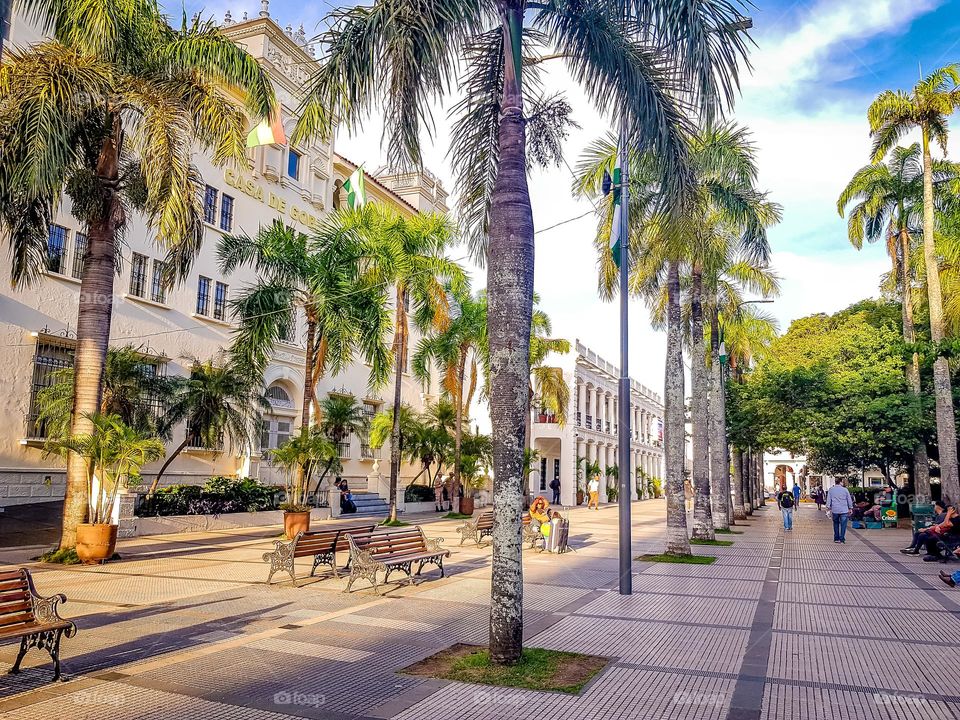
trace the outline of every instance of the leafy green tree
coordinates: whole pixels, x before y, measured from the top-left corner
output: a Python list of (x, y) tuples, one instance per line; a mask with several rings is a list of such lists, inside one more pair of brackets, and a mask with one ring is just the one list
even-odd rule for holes
[[(894, 281), (899, 293), (902, 316), (902, 333), (905, 344), (913, 344), (917, 341), (914, 317), (914, 271), (912, 264), (915, 237), (922, 236), (924, 183), (923, 158), (920, 144), (915, 143), (908, 147), (895, 147), (886, 163), (876, 162), (859, 169), (838, 199), (838, 211), (842, 217), (848, 207), (853, 206), (849, 213), (848, 231), (850, 242), (859, 250), (864, 242), (885, 242), (892, 265)], [(913, 474), (917, 495), (930, 498), (929, 463), (926, 445), (918, 445), (914, 453)], [(958, 165), (945, 161), (933, 161), (934, 187), (940, 187), (959, 176)], [(921, 393), (921, 383), (919, 353), (914, 352), (905, 364), (905, 372), (912, 391), (919, 397)]]
[(225, 439), (233, 449), (244, 449), (251, 443), (251, 433), (259, 424), (261, 411), (270, 406), (262, 394), (261, 384), (230, 365), (225, 358), (205, 361), (193, 359), (188, 376), (170, 379), (171, 396), (163, 416), (162, 426), (165, 434), (178, 425), (186, 424), (184, 438), (162, 465), (149, 489), (151, 495), (155, 492), (166, 469), (183, 450), (190, 446), (222, 451)]
[(338, 448), (316, 425), (301, 425), (298, 433), (290, 437), (288, 441), (276, 448), (268, 451), (271, 462), (283, 470), (286, 478), (286, 501), (280, 506), (284, 511), (301, 512), (311, 509), (307, 503), (307, 495), (312, 477), (318, 467), (329, 464), (332, 459), (338, 458)]
[(534, 230), (527, 180), (528, 157), (555, 160), (562, 145), (566, 107), (539, 93), (539, 66), (551, 58), (562, 60), (593, 102), (602, 108), (618, 108), (632, 145), (654, 150), (663, 160), (665, 186), (671, 195), (686, 184), (683, 99), (709, 117), (735, 94), (739, 62), (746, 54), (741, 7), (727, 0), (677, 1), (550, 0), (535, 3), (524, 0), (376, 0), (371, 6), (337, 10), (321, 40), (323, 63), (309, 84), (297, 134), (331, 133), (337, 123), (354, 127), (375, 106), (383, 109), (389, 160), (394, 167), (421, 163), (421, 126), (431, 124), (431, 104), (456, 87), (466, 89), (455, 109), (453, 160), (467, 214), (463, 223), (479, 253), (488, 259), (491, 377), (490, 403), (494, 436), (495, 523), (490, 648), (493, 663), (512, 665), (520, 660), (522, 649), (521, 493), (524, 438), (529, 399), (516, 391), (529, 383), (529, 335), (533, 308)]
[[(196, 147), (208, 152), (215, 163), (244, 163), (249, 112), (256, 121), (271, 114), (277, 104), (265, 69), (212, 23), (196, 21), (172, 29), (155, 0), (114, 2), (67, 0), (30, 2), (38, 19), (52, 31), (52, 40), (6, 54), (0, 72), (0, 222), (11, 248), (11, 281), (18, 286), (38, 281), (48, 261), (48, 226), (64, 192), (71, 198), (71, 212), (85, 226), (88, 242), (83, 261), (76, 328), (75, 387), (70, 434), (88, 436), (95, 430), (89, 418), (99, 409), (110, 330), (118, 244), (134, 213), (142, 213), (151, 235), (167, 252), (168, 282), (185, 279), (203, 238), (201, 179), (190, 158)], [(75, 545), (75, 529), (86, 513), (87, 469), (82, 457), (69, 458), (60, 549)]]
[[(936, 70), (918, 82), (911, 93), (887, 90), (878, 95), (867, 112), (873, 140), (873, 161), (878, 164), (896, 147), (901, 138), (913, 129), (919, 129), (921, 133), (923, 192), (922, 215), (924, 259), (931, 340), (936, 345), (942, 343), (946, 335), (943, 299), (935, 240), (935, 206), (934, 183), (935, 168), (930, 145), (936, 142), (946, 154), (948, 135), (947, 119), (960, 105), (960, 65), (952, 64)], [(939, 458), (944, 495), (960, 498), (960, 478), (957, 461), (957, 432), (948, 357), (938, 353), (933, 369)]]

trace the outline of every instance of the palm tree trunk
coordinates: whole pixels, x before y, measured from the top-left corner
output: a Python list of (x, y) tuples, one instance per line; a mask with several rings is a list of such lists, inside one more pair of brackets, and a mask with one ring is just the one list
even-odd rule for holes
[[(461, 348), (459, 363), (457, 372), (458, 386), (457, 395), (455, 399), (456, 404), (455, 427), (454, 468), (451, 484), (451, 509), (459, 512), (459, 500), (461, 459), (463, 410), (463, 396), (466, 355), (466, 348)], [(455, 498), (457, 504), (455, 509), (453, 503)]]
[[(939, 459), (943, 496), (955, 503), (960, 495), (960, 480), (957, 463), (957, 438), (948, 358), (940, 353), (939, 347), (933, 370)], [(938, 346), (945, 338), (945, 323), (938, 260), (936, 252), (934, 234), (934, 203), (932, 173), (932, 161), (929, 142), (929, 128), (923, 127), (924, 188), (924, 253), (932, 344)]]
[[(912, 295), (912, 274), (910, 266), (911, 247), (910, 236), (906, 229), (900, 231), (900, 250), (901, 256), (899, 264), (900, 273), (903, 334), (904, 342), (909, 345), (916, 341)], [(928, 456), (925, 442), (921, 440), (914, 451), (913, 465), (914, 492), (917, 503), (924, 503), (929, 501), (931, 494)], [(914, 352), (910, 360), (906, 365), (906, 375), (911, 389), (919, 404), (921, 396), (921, 383), (918, 353)]]
[(715, 527), (729, 529), (731, 514), (730, 499), (730, 476), (727, 449), (725, 419), (725, 405), (723, 395), (721, 372), (722, 370), (719, 355), (719, 320), (715, 297), (711, 297), (708, 306), (710, 310), (711, 334), (710, 352), (711, 362), (709, 373), (709, 434), (711, 478), (711, 494)]
[(680, 555), (691, 555), (687, 526), (684, 485), (685, 432), (684, 389), (684, 374), (681, 320), (679, 263), (671, 260), (668, 271), (667, 348), (665, 368), (664, 425), (665, 482), (664, 489), (667, 499), (667, 552)]
[(734, 520), (745, 520), (746, 516), (746, 510), (743, 483), (743, 454), (739, 449), (735, 448), (731, 451), (733, 471), (734, 513)]
[(301, 424), (305, 427), (310, 424), (310, 410), (315, 395), (313, 385), (314, 370), (313, 366), (315, 350), (316, 321), (308, 310), (307, 317), (307, 329), (304, 368), (304, 381)]
[(763, 460), (763, 450), (757, 450), (754, 457), (754, 476), (753, 480), (755, 488), (755, 497), (760, 507), (765, 507), (766, 503), (766, 493), (764, 483)]
[(703, 540), (715, 540), (714, 527), (711, 506), (709, 429), (708, 424), (709, 406), (702, 305), (702, 269), (695, 264), (692, 271), (691, 300), (691, 373), (692, 475), (695, 497), (692, 537)]
[[(82, 273), (77, 322), (77, 339), (74, 370), (74, 393), (70, 433), (74, 435), (91, 433), (93, 427), (88, 417), (99, 410), (102, 394), (102, 382), (111, 328), (115, 267), (116, 235), (124, 220), (123, 209), (114, 190), (119, 171), (120, 120), (117, 116), (113, 123), (113, 133), (104, 141), (97, 163), (97, 176), (105, 185), (102, 209), (99, 220), (89, 223), (87, 248)], [(89, 497), (87, 461), (72, 452), (68, 457), (66, 487), (59, 549), (64, 550), (76, 546), (76, 527), (87, 519)]]
[(156, 491), (163, 475), (168, 467), (173, 461), (188, 445), (190, 437), (188, 431), (181, 443), (165, 461), (158, 472), (148, 491), (148, 496), (152, 496)]
[(395, 381), (394, 390), (393, 421), (391, 433), (391, 452), (389, 497), (389, 518), (391, 522), (396, 521), (397, 517), (396, 497), (397, 493), (401, 460), (401, 441), (400, 424), (402, 377), (405, 368), (406, 346), (406, 330), (407, 322), (405, 310), (406, 292), (404, 288), (398, 287), (396, 297), (396, 324), (394, 350), (395, 354)]
[(530, 356), (529, 351), (533, 298), (534, 266), (534, 228), (526, 173), (525, 126), (520, 74), (522, 63), (520, 48), (524, 3), (520, 0), (499, 0), (498, 4), (504, 36), (505, 62), (503, 99), (498, 135), (500, 160), (492, 195), (487, 277), (490, 368), (490, 407), (494, 477), (494, 516), (489, 647), (491, 662), (500, 665), (514, 665), (522, 658), (523, 590), (521, 523), (525, 424), (529, 409)]

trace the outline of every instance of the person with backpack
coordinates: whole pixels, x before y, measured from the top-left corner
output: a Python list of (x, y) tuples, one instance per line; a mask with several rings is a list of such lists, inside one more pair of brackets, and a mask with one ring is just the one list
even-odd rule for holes
[(785, 531), (792, 531), (793, 521), (793, 516), (795, 505), (795, 500), (793, 492), (783, 487), (777, 498), (778, 505), (781, 510), (783, 518), (783, 522)]

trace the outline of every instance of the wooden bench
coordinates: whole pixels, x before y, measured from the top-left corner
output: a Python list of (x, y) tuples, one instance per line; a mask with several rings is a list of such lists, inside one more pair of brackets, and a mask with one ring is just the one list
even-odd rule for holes
[(491, 537), (493, 533), (493, 520), (494, 516), (492, 511), (485, 511), (479, 515), (476, 519), (468, 520), (461, 527), (457, 528), (457, 532), (461, 535), (460, 546), (469, 537), (479, 545), (484, 537)]
[(263, 553), (263, 561), (271, 564), (267, 580), (268, 585), (276, 572), (288, 572), (292, 582), (296, 583), (294, 563), (296, 558), (312, 556), (314, 561), (309, 577), (314, 576), (317, 567), (322, 564), (330, 565), (335, 577), (340, 577), (337, 568), (337, 552), (349, 552), (349, 544), (346, 537), (347, 533), (356, 532), (360, 533), (372, 531), (376, 527), (376, 523), (364, 523), (299, 533), (292, 541), (275, 541), (275, 551)]
[(377, 578), (377, 571), (384, 571), (384, 585), (388, 582), (390, 574), (396, 570), (402, 570), (410, 580), (413, 563), (420, 563), (415, 575), (419, 576), (424, 566), (429, 563), (437, 565), (444, 578), (443, 559), (449, 556), (450, 551), (441, 547), (444, 538), (427, 539), (420, 526), (405, 528), (388, 529), (382, 528), (374, 531), (347, 534), (350, 548), (350, 577), (344, 592), (349, 592), (354, 582), (359, 578), (366, 578), (378, 594), (380, 593)]
[(29, 649), (35, 647), (48, 652), (54, 664), (54, 681), (59, 680), (61, 674), (59, 652), (61, 638), (64, 634), (69, 638), (76, 634), (75, 623), (60, 618), (56, 605), (67, 602), (63, 593), (44, 598), (37, 594), (29, 571), (23, 567), (16, 570), (0, 571), (0, 640), (20, 638), (20, 649), (10, 673), (17, 674), (20, 670), (20, 664)]

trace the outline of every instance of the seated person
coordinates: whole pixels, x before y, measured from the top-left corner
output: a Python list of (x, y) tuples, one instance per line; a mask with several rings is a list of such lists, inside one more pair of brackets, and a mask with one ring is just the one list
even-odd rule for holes
[(851, 520), (864, 520), (864, 515), (872, 505), (871, 503), (865, 500), (855, 502), (851, 514)]
[(870, 508), (863, 511), (862, 516), (863, 520), (869, 520), (877, 522), (880, 522), (882, 518), (882, 513), (880, 505), (874, 503)]
[(952, 548), (960, 545), (960, 522), (958, 518), (956, 509), (949, 504), (944, 521), (928, 529), (927, 536), (925, 541), (926, 553), (922, 559), (926, 562), (939, 561), (944, 560), (941, 550), (941, 542), (947, 546), (948, 552), (952, 552)]
[(934, 512), (931, 523), (928, 527), (917, 530), (913, 534), (912, 540), (909, 546), (899, 551), (904, 554), (919, 554), (920, 548), (924, 546), (929, 539), (932, 532), (940, 532), (933, 529), (942, 524), (946, 519), (948, 514), (948, 510), (941, 500), (934, 504)]
[(340, 479), (338, 484), (340, 489), (341, 497), (340, 501), (341, 513), (346, 514), (357, 513), (357, 508), (355, 503), (353, 500), (352, 494), (349, 490), (346, 480)]

